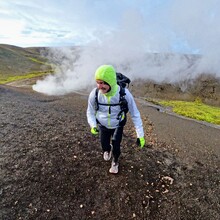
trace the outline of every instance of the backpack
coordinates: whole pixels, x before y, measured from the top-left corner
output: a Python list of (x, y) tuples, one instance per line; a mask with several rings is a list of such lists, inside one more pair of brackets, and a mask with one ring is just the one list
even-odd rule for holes
[(127, 86), (128, 88), (131, 81), (130, 79), (121, 73), (116, 73), (117, 83), (119, 85), (124, 88)]
[(109, 104), (99, 103), (98, 100), (98, 88), (96, 89), (95, 96), (95, 108), (97, 112), (99, 108), (99, 105), (102, 105), (109, 106), (109, 115), (111, 112), (111, 106), (115, 106), (120, 105), (121, 109), (121, 110), (118, 114), (117, 119), (120, 120), (120, 116), (121, 118), (123, 111), (125, 114), (129, 111), (128, 106), (127, 100), (125, 98), (126, 92), (125, 94), (125, 89), (126, 85), (128, 88), (131, 81), (130, 79), (121, 73), (116, 73), (117, 80), (117, 84), (121, 87), (120, 88), (119, 96), (120, 94), (119, 103), (115, 104)]

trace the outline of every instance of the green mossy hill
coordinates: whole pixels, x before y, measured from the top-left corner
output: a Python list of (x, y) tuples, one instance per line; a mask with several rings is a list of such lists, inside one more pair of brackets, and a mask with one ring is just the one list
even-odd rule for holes
[(41, 54), (41, 50), (46, 50), (46, 48), (38, 48), (37, 50), (33, 48), (25, 48), (9, 45), (4, 44), (0, 44), (0, 76), (4, 78), (5, 77), (20, 75), (25, 75), (31, 72), (51, 71), (52, 69), (51, 65), (47, 63), (47, 59), (42, 56)]

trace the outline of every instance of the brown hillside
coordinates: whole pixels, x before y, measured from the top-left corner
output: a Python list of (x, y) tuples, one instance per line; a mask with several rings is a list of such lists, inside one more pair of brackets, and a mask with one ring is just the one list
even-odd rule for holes
[(193, 101), (198, 98), (202, 100), (202, 102), (207, 104), (216, 106), (220, 106), (220, 79), (210, 74), (201, 74), (196, 78), (189, 81), (184, 81), (177, 83), (173, 84), (167, 83), (157, 83), (153, 81), (147, 81), (143, 82), (137, 81), (133, 82), (132, 89), (134, 94), (138, 97), (144, 97), (149, 99), (169, 99), (174, 100)]

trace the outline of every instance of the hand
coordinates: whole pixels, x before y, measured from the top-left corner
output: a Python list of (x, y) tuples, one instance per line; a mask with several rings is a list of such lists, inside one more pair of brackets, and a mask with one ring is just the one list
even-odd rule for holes
[(91, 128), (91, 132), (93, 135), (97, 135), (99, 132), (97, 128), (96, 127), (92, 127), (94, 128)]
[(137, 138), (137, 143), (142, 149), (145, 145), (145, 141), (144, 137), (139, 137), (141, 138)]

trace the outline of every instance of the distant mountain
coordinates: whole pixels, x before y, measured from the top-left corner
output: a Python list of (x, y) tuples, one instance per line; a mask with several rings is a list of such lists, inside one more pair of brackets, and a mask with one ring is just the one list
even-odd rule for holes
[(46, 58), (42, 56), (42, 52), (46, 51), (49, 48), (43, 47), (36, 47), (24, 48), (11, 45), (4, 44), (0, 44), (0, 74), (3, 75), (24, 75), (28, 73), (44, 71), (49, 71), (52, 69), (51, 65), (47, 63), (47, 59)]

